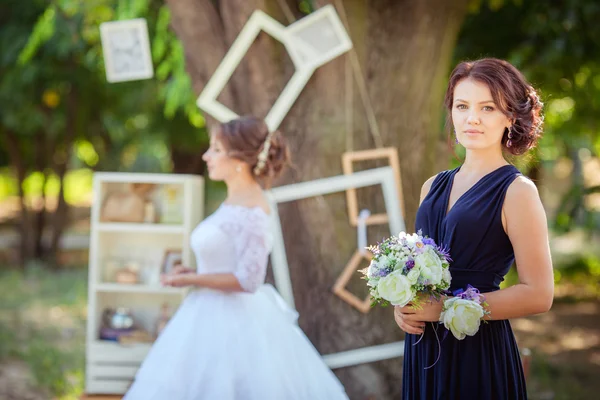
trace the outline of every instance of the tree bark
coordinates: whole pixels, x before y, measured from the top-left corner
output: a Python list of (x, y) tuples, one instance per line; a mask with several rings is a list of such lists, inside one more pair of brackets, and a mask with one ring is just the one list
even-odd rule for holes
[(36, 171), (40, 172), (43, 177), (41, 192), (40, 206), (39, 209), (34, 207), (32, 211), (33, 213), (33, 243), (34, 251), (33, 256), (37, 259), (41, 259), (45, 258), (46, 252), (43, 239), (46, 222), (47, 206), (46, 201), (47, 165), (47, 153), (48, 149), (45, 134), (41, 131), (36, 133), (34, 145), (35, 157), (34, 163)]
[(4, 137), (11, 163), (16, 172), (18, 187), (18, 193), (20, 205), (19, 231), (20, 241), (17, 253), (17, 262), (20, 267), (24, 268), (27, 262), (31, 258), (32, 252), (32, 227), (30, 214), (26, 202), (23, 184), (26, 178), (27, 170), (25, 165), (17, 136), (13, 131), (4, 131)]
[[(412, 231), (421, 186), (424, 180), (447, 165), (437, 150), (440, 139), (444, 142), (442, 100), (454, 43), (466, 10), (467, 0), (391, 1), (346, 0), (334, 2), (339, 14), (348, 14), (350, 32), (365, 81), (384, 145), (398, 147), (402, 174), (407, 229)], [(356, 248), (356, 231), (349, 225), (344, 193), (281, 204), (280, 215), (297, 309), (300, 313), (300, 326), (321, 353), (325, 354), (401, 340), (402, 334), (395, 324), (390, 309), (374, 309), (367, 316), (359, 313), (331, 293), (331, 288)], [(317, 70), (288, 114), (280, 128), (287, 138), (293, 154), (293, 165), (278, 183), (283, 184), (317, 179), (341, 174), (341, 154), (347, 150), (361, 150), (375, 147), (374, 133), (367, 122), (362, 101), (356, 89), (347, 92), (347, 82), (354, 79), (347, 54), (330, 62)], [(281, 13), (275, 0), (255, 1), (228, 0), (219, 2), (219, 9), (209, 0), (167, 0), (172, 13), (172, 26), (186, 48), (188, 68), (198, 94), (215, 70), (229, 46), (253, 10), (259, 8), (276, 17)], [(261, 36), (255, 43), (232, 78), (220, 100), (239, 114), (248, 113), (265, 116), (293, 66), (273, 59), (278, 47), (274, 40)], [(401, 360), (397, 359), (335, 370), (351, 398), (363, 399), (371, 395), (379, 399), (397, 398), (400, 390)], [(384, 212), (380, 188), (360, 190), (359, 203), (373, 212)], [(369, 227), (369, 243), (391, 233), (386, 227)], [(347, 286), (360, 296), (366, 295), (365, 285), (356, 279)], [(356, 170), (383, 165), (375, 162), (356, 166)], [(318, 8), (326, 1), (315, 1)], [(352, 105), (348, 111), (344, 104)]]
[(70, 91), (67, 97), (67, 124), (64, 137), (62, 144), (57, 145), (55, 153), (61, 154), (53, 167), (54, 171), (58, 178), (60, 183), (57, 206), (52, 219), (52, 230), (49, 251), (49, 259), (55, 268), (59, 267), (57, 258), (61, 240), (68, 221), (68, 213), (69, 209), (65, 197), (65, 184), (64, 180), (68, 167), (74, 141), (76, 136), (77, 130), (78, 92), (76, 87), (71, 87)]

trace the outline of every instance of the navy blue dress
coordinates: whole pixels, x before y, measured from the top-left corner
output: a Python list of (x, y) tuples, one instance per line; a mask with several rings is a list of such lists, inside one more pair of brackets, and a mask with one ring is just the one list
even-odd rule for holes
[[(427, 322), (423, 338), (417, 343), (421, 335), (406, 334), (403, 374), (403, 400), (492, 400), (527, 399), (526, 386), (518, 348), (508, 319), (482, 323), (477, 334), (459, 341), (440, 324), (434, 323), (441, 342), (441, 354), (436, 364), (429, 368), (436, 360), (440, 351), (433, 326)], [(453, 261), (450, 267), (452, 278), (451, 290), (465, 288), (469, 283), (484, 292), (496, 291), (514, 261), (514, 253), (510, 240), (504, 231), (501, 219), (501, 211), (508, 186), (521, 174), (513, 165), (506, 165), (495, 170), (485, 176), (460, 197), (446, 216), (446, 212), (454, 177), (460, 168), (442, 172), (435, 178), (430, 190), (418, 210), (416, 218), (416, 229), (433, 239), (437, 244), (449, 247)]]

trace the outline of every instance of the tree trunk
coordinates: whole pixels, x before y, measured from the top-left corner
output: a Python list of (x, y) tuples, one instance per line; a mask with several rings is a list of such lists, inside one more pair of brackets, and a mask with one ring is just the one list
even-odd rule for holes
[(46, 155), (48, 150), (45, 136), (43, 132), (38, 132), (35, 136), (35, 150), (35, 158), (34, 163), (36, 171), (40, 172), (43, 177), (41, 192), (41, 198), (39, 202), (39, 207), (32, 207), (33, 217), (33, 245), (34, 251), (33, 256), (37, 259), (41, 259), (45, 258), (46, 252), (43, 239), (46, 223), (47, 206), (46, 201), (47, 165), (47, 157)]
[[(442, 123), (442, 100), (454, 43), (466, 9), (467, 0), (393, 1), (346, 0), (334, 2), (339, 14), (347, 14), (352, 38), (384, 145), (398, 147), (402, 172), (407, 229), (412, 231), (421, 185), (427, 177), (447, 166), (437, 152)], [(344, 194), (340, 193), (323, 198), (313, 198), (281, 205), (280, 214), (297, 309), (300, 313), (300, 325), (321, 353), (325, 354), (401, 340), (402, 335), (396, 326), (390, 309), (374, 309), (365, 317), (331, 293), (331, 288), (356, 248), (356, 231), (349, 226)], [(280, 184), (317, 179), (341, 174), (341, 154), (346, 150), (361, 150), (375, 147), (374, 132), (370, 129), (358, 90), (346, 91), (352, 78), (347, 54), (317, 69), (280, 128), (292, 149), (294, 167), (281, 179)], [(216, 9), (210, 0), (169, 0), (173, 28), (186, 48), (188, 67), (196, 92), (200, 92), (253, 10), (259, 8), (283, 22), (277, 1), (222, 0)], [(264, 117), (284, 84), (283, 75), (289, 75), (293, 68), (281, 55), (276, 62), (273, 57), (281, 47), (274, 41), (261, 34), (246, 56), (219, 99), (239, 114), (250, 113)], [(336, 370), (351, 398), (361, 399), (371, 396), (381, 399), (398, 397), (400, 389), (401, 361), (397, 359)], [(384, 212), (381, 190), (360, 190), (359, 203), (375, 212)], [(369, 243), (391, 233), (386, 227), (370, 227)], [(356, 279), (348, 287), (357, 294), (366, 295), (365, 285)], [(382, 164), (356, 165), (357, 170)], [(316, 1), (318, 7), (324, 5), (325, 1)]]
[(11, 163), (16, 172), (18, 187), (18, 193), (20, 205), (19, 231), (20, 241), (17, 256), (17, 260), (19, 267), (24, 268), (27, 262), (31, 258), (33, 250), (31, 245), (32, 243), (32, 230), (31, 217), (26, 202), (24, 190), (24, 183), (27, 172), (20, 148), (18, 139), (15, 133), (10, 131), (4, 131), (4, 137)]
[(61, 239), (68, 222), (68, 205), (65, 199), (65, 184), (64, 180), (68, 167), (73, 145), (76, 135), (77, 127), (78, 95), (76, 87), (72, 87), (67, 97), (67, 123), (63, 143), (57, 145), (54, 154), (59, 153), (58, 160), (53, 168), (59, 180), (60, 184), (57, 206), (52, 219), (52, 230), (48, 257), (54, 267), (58, 267), (57, 258)]

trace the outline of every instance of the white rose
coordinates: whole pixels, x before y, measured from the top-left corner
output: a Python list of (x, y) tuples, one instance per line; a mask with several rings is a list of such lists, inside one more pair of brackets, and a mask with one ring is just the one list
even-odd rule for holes
[(379, 281), (377, 288), (379, 295), (384, 299), (388, 301), (393, 305), (405, 306), (407, 304), (413, 299), (415, 294), (407, 277), (401, 274), (401, 269), (393, 272)]
[(424, 279), (428, 280), (430, 284), (435, 285), (440, 284), (442, 279), (443, 269), (441, 260), (437, 254), (433, 250), (429, 249), (421, 254), (418, 254), (415, 258), (415, 264), (421, 271), (421, 275)]
[(449, 285), (451, 282), (451, 274), (448, 268), (443, 268), (442, 273), (442, 279)]
[(416, 266), (410, 270), (406, 276), (407, 276), (407, 278), (411, 284), (416, 284), (420, 275), (420, 269)]
[(483, 307), (474, 301), (458, 298), (450, 298), (444, 302), (445, 309), (440, 316), (440, 320), (448, 330), (449, 329), (458, 340), (463, 340), (467, 335), (472, 336), (476, 334), (479, 329), (481, 321), (485, 313)]
[(367, 270), (367, 277), (370, 278), (374, 278), (374, 275), (377, 270), (377, 265), (375, 261), (373, 260), (372, 259)]

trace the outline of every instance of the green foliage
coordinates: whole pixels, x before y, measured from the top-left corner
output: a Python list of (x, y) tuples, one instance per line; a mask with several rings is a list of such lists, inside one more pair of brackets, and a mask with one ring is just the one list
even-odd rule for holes
[[(4, 51), (0, 68), (0, 102), (8, 105), (0, 110), (0, 132), (7, 130), (13, 131), (24, 141), (43, 131), (50, 143), (61, 143), (73, 111), (68, 109), (69, 96), (76, 102), (76, 126), (75, 148), (71, 162), (72, 167), (88, 167), (96, 169), (147, 172), (165, 172), (171, 169), (171, 149), (204, 148), (208, 141), (204, 118), (196, 106), (190, 79), (185, 71), (185, 59), (182, 45), (169, 29), (170, 13), (162, 2), (150, 0), (109, 0), (81, 1), (60, 0), (48, 4), (42, 1), (34, 2), (35, 7), (25, 2), (10, 1), (11, 12), (0, 18), (0, 43)], [(99, 30), (99, 24), (108, 21), (143, 17), (147, 19), (150, 33), (157, 79), (111, 84), (106, 82)], [(30, 171), (35, 160), (34, 146), (21, 144), (23, 156)], [(6, 165), (8, 160), (0, 141), (0, 165)]]
[(540, 158), (554, 159), (556, 146), (566, 148), (573, 138), (583, 139), (582, 143), (598, 145), (600, 136), (597, 120), (600, 110), (600, 64), (596, 51), (600, 45), (600, 25), (596, 24), (600, 16), (600, 6), (597, 2), (582, 0), (569, 0), (561, 2), (511, 1), (492, 2), (474, 7), (475, 13), (469, 15), (462, 29), (455, 54), (456, 61), (490, 56), (507, 59), (519, 68), (535, 86), (540, 89), (545, 105), (545, 137), (540, 146)]
[[(455, 61), (485, 57), (505, 58), (518, 67), (539, 91), (544, 103), (544, 135), (530, 160), (519, 161), (525, 173), (535, 162), (542, 162), (547, 165), (562, 157), (568, 157), (580, 166), (579, 149), (586, 149), (598, 156), (600, 152), (600, 127), (597, 122), (600, 111), (600, 63), (597, 50), (600, 46), (600, 3), (586, 0), (568, 0), (557, 2), (519, 1), (473, 1), (471, 11), (462, 28), (455, 54)], [(584, 199), (590, 188), (584, 188), (580, 167), (575, 170), (571, 188), (564, 196), (551, 226), (558, 230), (568, 231), (578, 226), (584, 227), (591, 231), (600, 227), (600, 214), (587, 208)]]

